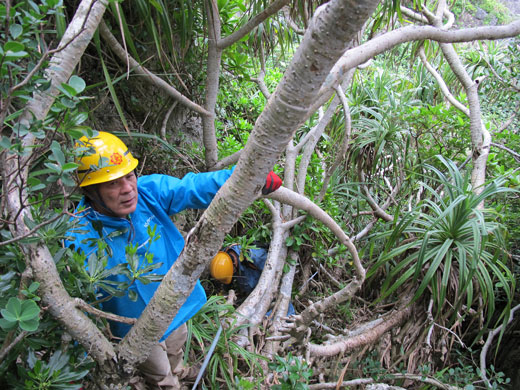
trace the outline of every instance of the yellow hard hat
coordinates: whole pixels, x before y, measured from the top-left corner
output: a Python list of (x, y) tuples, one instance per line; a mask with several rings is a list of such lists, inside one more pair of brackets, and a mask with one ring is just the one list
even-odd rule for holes
[(232, 280), (233, 272), (233, 262), (230, 256), (226, 252), (220, 251), (216, 255), (212, 260), (210, 266), (210, 270), (211, 276), (222, 283), (226, 284), (230, 284)]
[(124, 143), (119, 138), (112, 134), (100, 131), (97, 136), (90, 138), (85, 137), (80, 138), (79, 142), (76, 146), (94, 147), (95, 153), (81, 156), (77, 162), (80, 164), (77, 172), (80, 187), (85, 187), (90, 185), (102, 183), (117, 179), (126, 175), (134, 170), (138, 164), (138, 160), (134, 158)]

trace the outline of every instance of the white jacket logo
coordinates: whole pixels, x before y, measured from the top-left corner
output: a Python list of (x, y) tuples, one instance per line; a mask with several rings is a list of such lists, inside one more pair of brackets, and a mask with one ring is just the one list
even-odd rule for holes
[(150, 224), (150, 222), (156, 217), (153, 215), (149, 217), (144, 224), (144, 227), (147, 228)]

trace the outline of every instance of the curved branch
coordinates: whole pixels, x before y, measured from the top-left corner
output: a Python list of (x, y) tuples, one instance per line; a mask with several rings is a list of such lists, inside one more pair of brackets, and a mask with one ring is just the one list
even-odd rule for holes
[(461, 103), (452, 95), (447, 86), (444, 80), (440, 74), (434, 69), (428, 61), (425, 54), (423, 45), (419, 51), (419, 56), (422, 62), (426, 68), (433, 76), (436, 80), (443, 94), (449, 102), (469, 117), (470, 112), (468, 108)]
[(236, 311), (233, 317), (236, 319), (233, 326), (239, 326), (245, 324), (257, 325), (261, 323), (275, 295), (275, 292), (280, 282), (287, 252), (287, 248), (285, 245), (285, 241), (288, 236), (287, 231), (281, 227), (279, 222), (275, 219), (273, 226), (273, 237), (269, 249), (266, 262), (263, 271), (257, 284), (254, 289)]
[(255, 82), (258, 86), (261, 92), (266, 99), (267, 100), (270, 98), (271, 94), (268, 89), (266, 84), (265, 83), (265, 71), (262, 69), (256, 78), (252, 78), (251, 81)]
[[(422, 375), (417, 375), (404, 373), (402, 374), (385, 374), (385, 378), (389, 381), (400, 379), (405, 379), (425, 383), (436, 387), (442, 390), (463, 390), (461, 387), (455, 386), (443, 383), (434, 378), (429, 377)], [(367, 384), (374, 384), (377, 382), (372, 378), (359, 378), (339, 383), (337, 382), (314, 384), (308, 386), (309, 390), (332, 389), (337, 389), (341, 387), (349, 388), (352, 386)]]
[[(478, 94), (478, 85), (469, 75), (466, 70), (455, 49), (451, 43), (440, 43), (440, 47), (451, 69), (462, 85), (466, 93), (468, 102), (469, 111), (468, 115), (470, 122), (471, 139), (473, 154), (473, 166), (471, 174), (471, 183), (473, 187), (473, 191), (478, 194), (482, 191), (485, 180), (486, 166), (490, 148), (491, 136), (482, 121), (480, 105)], [(439, 3), (439, 14), (447, 13), (446, 4), (445, 0)], [(432, 21), (436, 27), (441, 28), (442, 21), (440, 15)], [(483, 208), (483, 203), (479, 206)]]
[(335, 342), (330, 344), (323, 345), (311, 344), (308, 346), (310, 354), (314, 356), (334, 356), (372, 343), (379, 339), (382, 335), (391, 329), (400, 324), (410, 316), (412, 311), (412, 307), (406, 299), (406, 304), (402, 305), (399, 309), (395, 311), (386, 319), (371, 329), (353, 337), (341, 337), (341, 340)]
[[(281, 335), (280, 328), (284, 323), (283, 319), (287, 316), (292, 293), (294, 278), (296, 271), (296, 267), (297, 261), (295, 261), (289, 266), (289, 270), (283, 274), (280, 285), (278, 297), (273, 313), (272, 324), (269, 330), (269, 334), (276, 338), (276, 337)], [(267, 342), (264, 350), (269, 358), (278, 354), (278, 351), (280, 342), (274, 339)], [(298, 254), (291, 251), (288, 256), (294, 260), (294, 257), (298, 258)]]
[(298, 192), (303, 193), (305, 188), (305, 183), (307, 175), (307, 172), (312, 156), (315, 152), (316, 145), (323, 134), (327, 125), (329, 124), (332, 119), (339, 104), (339, 98), (335, 97), (334, 98), (323, 115), (321, 115), (321, 109), (320, 112), (320, 118), (317, 125), (306, 134), (303, 140), (298, 143), (295, 148), (295, 153), (298, 153), (303, 146), (303, 152), (301, 155), (298, 174), (296, 180), (296, 188)]
[(107, 27), (104, 21), (101, 21), (99, 28), (100, 34), (114, 52), (120, 59), (121, 61), (126, 63), (128, 61), (132, 70), (137, 74), (141, 75), (153, 85), (161, 89), (174, 99), (188, 108), (204, 116), (210, 116), (209, 112), (183, 95), (171, 85), (157, 76), (141, 65), (132, 57), (127, 53)]
[[(389, 205), (391, 201), (386, 201), (386, 207), (384, 208), (379, 206), (370, 193), (366, 184), (365, 176), (362, 170), (359, 172), (360, 176), (361, 186), (363, 191), (365, 194), (367, 202), (373, 210), (374, 215), (382, 219), (387, 222), (393, 221), (394, 217), (388, 214), (385, 210)], [(391, 195), (390, 199), (393, 197)]]
[(0, 361), (1, 363), (12, 349), (14, 347), (29, 333), (26, 331), (21, 331), (16, 337), (15, 339), (11, 341), (8, 345), (2, 347), (0, 351)]
[(337, 84), (339, 79), (349, 70), (362, 64), (372, 58), (402, 43), (427, 39), (448, 43), (465, 42), (479, 40), (494, 40), (512, 37), (520, 34), (520, 20), (519, 20), (504, 26), (490, 26), (471, 28), (454, 31), (447, 31), (431, 26), (411, 26), (403, 27), (381, 35), (361, 45), (346, 51), (342, 57), (335, 65), (321, 88), (320, 92), (329, 90), (332, 86)]
[[(345, 128), (342, 142), (334, 161), (325, 174), (323, 181), (322, 187), (318, 196), (318, 200), (322, 200), (326, 193), (330, 179), (345, 157), (349, 145), (352, 128), (352, 123), (350, 109), (349, 105), (341, 85), (336, 86), (336, 97), (337, 95), (342, 103), (345, 123)], [(347, 74), (345, 83), (348, 84), (352, 79), (355, 69), (350, 69)]]
[[(311, 323), (322, 313), (328, 309), (334, 307), (350, 298), (352, 298), (362, 285), (364, 281), (354, 277), (344, 288), (325, 298), (312, 304), (299, 314), (287, 318), (285, 327), (280, 329), (280, 330), (290, 334), (291, 338), (285, 344), (289, 345), (302, 342), (304, 336), (307, 332)], [(312, 345), (308, 343), (307, 347), (310, 354), (315, 354), (312, 349)], [(331, 354), (335, 355), (336, 353)]]
[(304, 28), (300, 28), (293, 19), (290, 14), (291, 8), (288, 6), (286, 6), (282, 8), (282, 10), (284, 14), (284, 18), (290, 28), (295, 31), (295, 33), (299, 35), (303, 35), (305, 33), (305, 29)]
[[(492, 146), (496, 147), (505, 151), (512, 155), (512, 157), (516, 160), (514, 161), (520, 162), (520, 154), (509, 148), (501, 144), (495, 143), (492, 142), (491, 145)], [(0, 244), (1, 246), (1, 242)]]
[(428, 19), (423, 15), (408, 8), (401, 5), (400, 8), (402, 14), (415, 21), (421, 23), (426, 24), (428, 23)]
[[(495, 336), (502, 331), (504, 325), (500, 325), (500, 326), (490, 332), (486, 341), (481, 351), (480, 356), (480, 369), (481, 373), (480, 375), (484, 382), (490, 387), (489, 381), (486, 375), (486, 356), (489, 348)], [(510, 310), (510, 315), (507, 324), (509, 324), (513, 320), (514, 314), (516, 310), (520, 309), (520, 305), (516, 305), (515, 307)]]
[(214, 165), (213, 166), (208, 168), (208, 171), (215, 171), (223, 169), (231, 165), (232, 165), (236, 164), (239, 159), (242, 152), (242, 150), (239, 150), (231, 155), (224, 158), (220, 160)]
[(277, 12), (282, 8), (289, 3), (290, 0), (276, 0), (271, 4), (264, 10), (256, 15), (252, 18), (243, 26), (232, 34), (224, 38), (218, 40), (217, 44), (217, 48), (221, 50), (226, 48), (230, 46), (238, 41), (269, 17)]
[(362, 283), (364, 281), (366, 271), (362, 265), (356, 248), (340, 226), (322, 209), (307, 198), (299, 194), (284, 187), (280, 187), (279, 189), (269, 195), (269, 197), (282, 203), (288, 204), (298, 209), (306, 211), (312, 216), (320, 221), (332, 231), (342, 244), (346, 246), (352, 257), (357, 276)]

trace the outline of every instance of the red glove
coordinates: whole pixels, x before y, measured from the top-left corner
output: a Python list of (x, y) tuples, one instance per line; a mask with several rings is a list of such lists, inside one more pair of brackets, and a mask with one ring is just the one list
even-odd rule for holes
[(282, 185), (282, 181), (280, 177), (276, 175), (272, 170), (267, 176), (266, 183), (262, 189), (262, 195), (266, 195), (275, 191)]

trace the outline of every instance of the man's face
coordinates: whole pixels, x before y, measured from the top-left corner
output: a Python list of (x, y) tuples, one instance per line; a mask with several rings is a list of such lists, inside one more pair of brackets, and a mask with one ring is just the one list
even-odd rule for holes
[(124, 218), (136, 209), (138, 199), (137, 186), (137, 179), (135, 174), (133, 171), (128, 174), (120, 178), (107, 182), (99, 184), (98, 187), (99, 195), (107, 207), (115, 213), (118, 217)]

